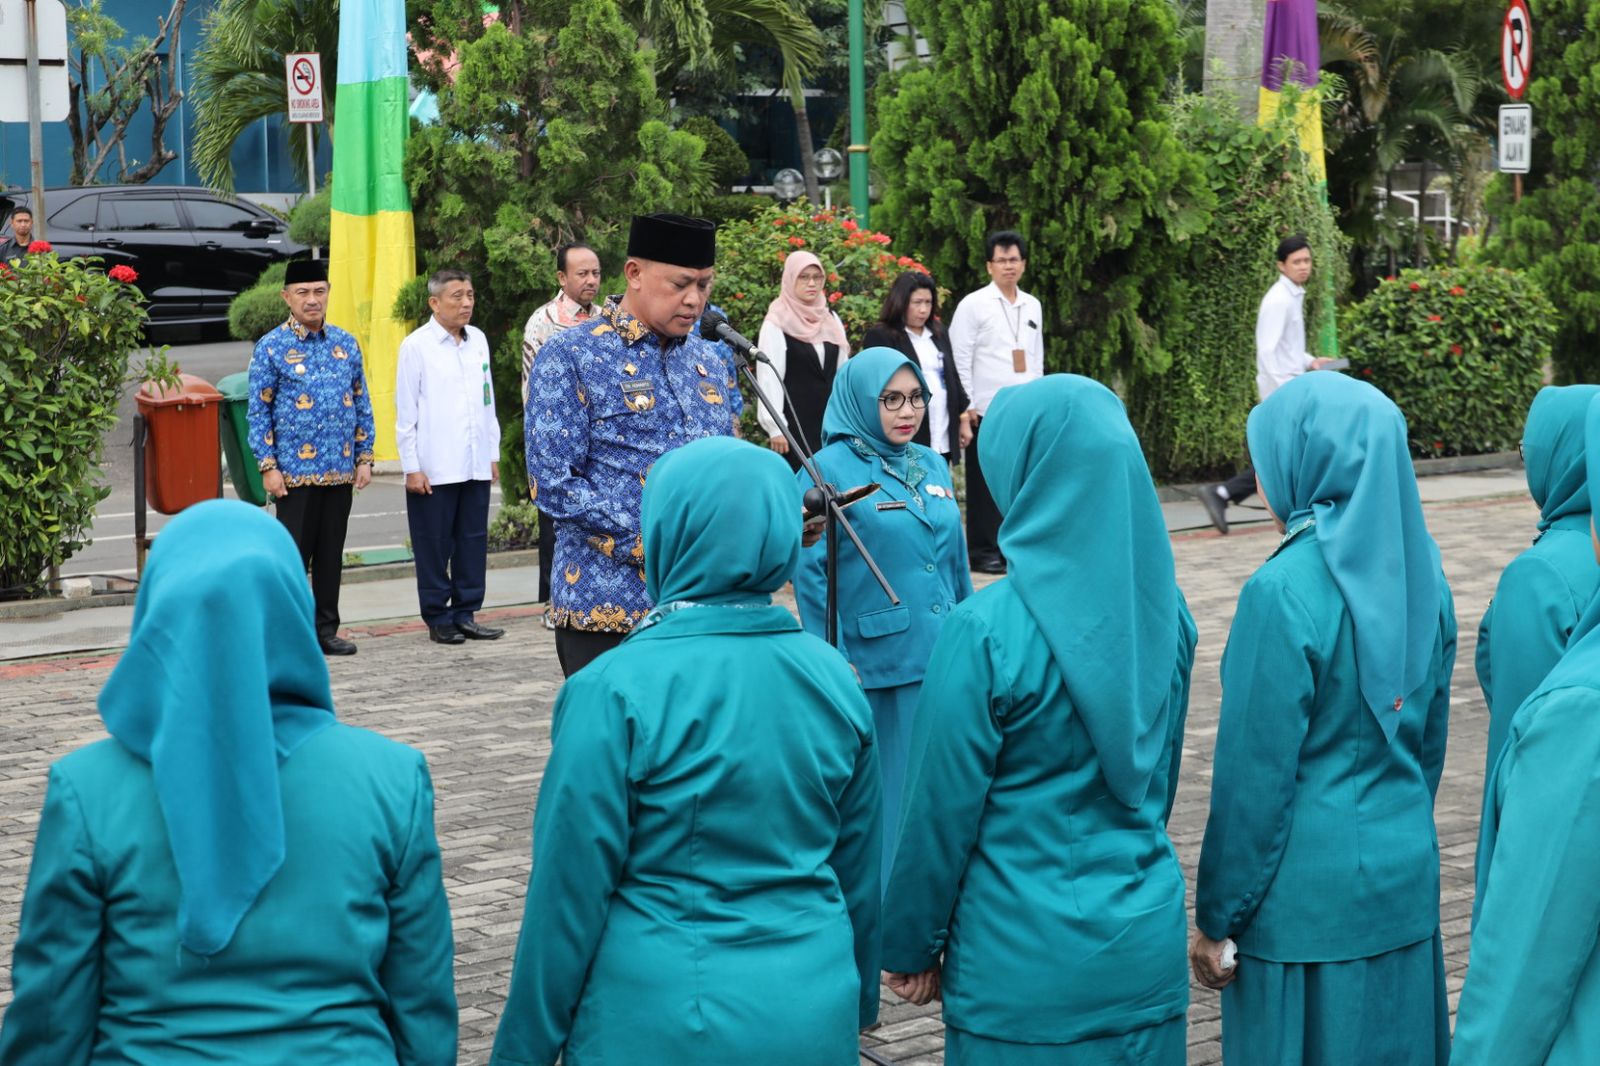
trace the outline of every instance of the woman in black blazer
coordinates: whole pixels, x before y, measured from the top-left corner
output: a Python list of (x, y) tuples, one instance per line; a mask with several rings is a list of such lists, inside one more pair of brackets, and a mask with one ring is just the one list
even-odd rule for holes
[(931, 393), (928, 399), (928, 415), (913, 440), (943, 454), (953, 466), (960, 462), (962, 449), (970, 445), (973, 435), (968, 411), (969, 400), (960, 383), (947, 330), (936, 314), (937, 290), (930, 276), (919, 271), (905, 271), (894, 281), (881, 309), (879, 322), (867, 330), (861, 348), (882, 347), (896, 349), (921, 367)]

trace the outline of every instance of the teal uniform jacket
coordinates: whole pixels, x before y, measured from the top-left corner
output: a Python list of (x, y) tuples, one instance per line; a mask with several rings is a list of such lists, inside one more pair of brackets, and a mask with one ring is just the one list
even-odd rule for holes
[(1479, 848), (1477, 920), (1473, 930), (1470, 963), (1460, 999), (1451, 1066), (1589, 1066), (1600, 1061), (1600, 874), (1600, 689), (1570, 678), (1557, 687), (1537, 693), (1515, 713), (1501, 757), (1489, 782)]
[(1009, 578), (977, 592), (952, 613), (934, 650), (916, 720), (901, 842), (885, 901), (884, 965), (893, 972), (922, 972), (943, 958), (944, 1018), (948, 1025), (973, 1034), (1020, 1043), (1059, 1044), (1130, 1032), (1183, 1016), (1188, 1002), (1184, 876), (1165, 828), (1178, 780), (1196, 628), (1180, 597), (1177, 645), (1173, 647), (1165, 751), (1141, 803), (1127, 806), (1110, 795), (1094, 745), (1039, 628)]
[[(921, 506), (904, 483), (883, 469), (880, 460), (863, 458), (847, 441), (836, 441), (818, 452), (815, 460), (824, 477), (842, 491), (876, 481), (881, 490), (847, 508), (845, 513), (902, 602), (891, 605), (855, 547), (846, 540), (839, 545), (838, 610), (843, 651), (869, 690), (920, 682), (943, 622), (955, 605), (973, 592), (960, 516), (946, 460), (927, 447), (911, 444), (928, 475), (920, 487)], [(826, 543), (821, 542), (804, 551), (794, 580), (796, 599), (806, 630), (819, 635), (826, 631)], [(803, 469), (797, 476), (802, 492), (813, 484)]]
[(1500, 577), (1494, 597), (1480, 624), (1475, 662), (1478, 680), (1485, 696), (1490, 716), (1486, 760), (1486, 779), (1493, 768), (1517, 709), (1558, 661), (1579, 618), (1600, 585), (1600, 567), (1596, 563), (1590, 533), (1590, 515), (1587, 511), (1558, 518), (1534, 543), (1509, 564)]
[(1350, 613), (1318, 546), (1315, 526), (1296, 524), (1285, 542), (1243, 587), (1222, 665), (1223, 698), (1215, 752), (1211, 802), (1197, 879), (1196, 924), (1208, 938), (1234, 938), (1242, 955), (1283, 963), (1335, 962), (1370, 957), (1431, 938), (1439, 925), (1439, 857), (1432, 807), (1443, 765), (1456, 634), (1452, 601), (1442, 575), (1438, 630), (1426, 681), (1403, 701), (1392, 740), (1387, 741), (1357, 683), (1354, 633)]
[(422, 754), (364, 730), (334, 723), (301, 744), (279, 767), (287, 856), (225, 948), (208, 958), (183, 950), (178, 933), (179, 882), (149, 765), (113, 739), (95, 743), (62, 759), (51, 769), (11, 972), (16, 993), (0, 1028), (0, 1062), (7, 1066), (181, 1066), (222, 1063), (437, 1066), (456, 1062), (457, 1014), (452, 978), (452, 934), (433, 823), (433, 793)]
[(543, 778), (534, 825), (533, 866), (509, 993), (491, 1061), (496, 1066), (553, 1066), (559, 1053), (567, 1065), (735, 1066), (855, 1066), (858, 1030), (877, 1017), (880, 788), (869, 705), (845, 661), (780, 607), (706, 606), (675, 610), (567, 680), (554, 710), (552, 753)]

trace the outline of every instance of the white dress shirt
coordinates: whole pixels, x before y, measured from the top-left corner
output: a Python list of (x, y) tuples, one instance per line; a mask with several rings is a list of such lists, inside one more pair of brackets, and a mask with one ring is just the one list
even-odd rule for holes
[(946, 392), (942, 382), (943, 355), (934, 341), (932, 331), (925, 325), (919, 335), (907, 328), (905, 332), (910, 341), (927, 384), (927, 406), (925, 412), (929, 427), (931, 449), (942, 455), (952, 451), (949, 436), (949, 413)]
[[(771, 364), (756, 362), (757, 383), (770, 400), (781, 409), (783, 405), (783, 393), (780, 384), (787, 371), (788, 340), (781, 328), (770, 319), (764, 319), (757, 338), (757, 348), (771, 360)], [(757, 420), (769, 437), (783, 435), (773, 419), (757, 400)], [(811, 342), (820, 367), (825, 359), (823, 342)], [(841, 353), (836, 370), (849, 358), (846, 354)], [(822, 446), (820, 441), (809, 441), (811, 448), (815, 450)]]
[[(949, 329), (955, 364), (972, 409), (982, 415), (1000, 388), (1037, 379), (1043, 375), (1042, 309), (1037, 299), (1019, 289), (1015, 303), (1007, 301), (996, 283), (991, 284), (964, 297), (956, 308)], [(1025, 370), (1018, 374), (1014, 369), (1013, 350), (1023, 349)]]
[(431, 484), (440, 485), (492, 478), (491, 464), (498, 461), (501, 431), (494, 404), (489, 349), (484, 333), (470, 325), (465, 328), (465, 342), (460, 342), (434, 318), (404, 339), (399, 350), (395, 400), (397, 443), (404, 473), (424, 472)]
[(1314, 359), (1306, 350), (1305, 327), (1303, 308), (1305, 289), (1292, 281), (1285, 275), (1281, 275), (1261, 300), (1256, 327), (1256, 346), (1257, 382), (1259, 397), (1263, 401), (1279, 387), (1310, 369)]

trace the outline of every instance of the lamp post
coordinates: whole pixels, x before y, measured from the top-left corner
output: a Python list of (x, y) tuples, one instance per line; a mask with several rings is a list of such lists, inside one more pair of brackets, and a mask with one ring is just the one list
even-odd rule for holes
[(852, 205), (858, 222), (863, 226), (868, 226), (870, 214), (868, 162), (868, 139), (865, 88), (865, 32), (863, 0), (848, 0), (848, 36), (850, 96), (850, 143), (848, 147)]
[(825, 201), (824, 208), (831, 211), (831, 183), (840, 176), (844, 168), (844, 159), (838, 151), (830, 147), (825, 147), (814, 154), (813, 160), (817, 176), (825, 183), (823, 189)]
[(805, 179), (801, 172), (793, 168), (784, 168), (775, 174), (773, 180), (773, 188), (780, 202), (786, 202), (794, 200), (804, 193), (805, 185)]

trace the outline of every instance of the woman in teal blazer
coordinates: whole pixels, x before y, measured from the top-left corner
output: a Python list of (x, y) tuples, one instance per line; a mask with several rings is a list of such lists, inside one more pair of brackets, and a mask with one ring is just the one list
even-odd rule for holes
[[(843, 651), (860, 676), (872, 708), (883, 781), (883, 876), (886, 880), (893, 857), (917, 699), (935, 640), (955, 605), (972, 593), (964, 535), (947, 462), (930, 448), (910, 442), (925, 416), (927, 389), (919, 367), (893, 348), (870, 348), (840, 367), (823, 421), (824, 445), (814, 457), (825, 480), (842, 490), (876, 481), (882, 489), (849, 509), (848, 518), (902, 602), (892, 606), (852, 544), (839, 545), (838, 612)], [(803, 626), (819, 637), (826, 632), (826, 544), (820, 542), (803, 552), (793, 584)], [(813, 484), (803, 468), (798, 475), (801, 494)]]
[[(1587, 1066), (1600, 1061), (1600, 804), (1600, 598), (1590, 602), (1563, 657), (1512, 717), (1502, 752), (1488, 780), (1478, 853), (1476, 908), (1468, 970), (1459, 1003), (1451, 1066)], [(1591, 400), (1586, 419), (1587, 504), (1600, 507), (1600, 400)]]
[(856, 1066), (859, 1029), (875, 1020), (878, 1005), (879, 781), (869, 708), (846, 662), (770, 598), (792, 576), (800, 550), (801, 516), (788, 466), (778, 455), (730, 438), (707, 438), (666, 454), (650, 470), (641, 507), (647, 586), (656, 607), (621, 645), (566, 681), (555, 706), (551, 755), (540, 786), (533, 838), (533, 866), (508, 997), (490, 1062), (496, 1066), (647, 1064), (654, 1066)]
[[(1355, 1063), (1442, 1064), (1448, 1057), (1448, 1019), (1439, 928), (1439, 858), (1432, 809), (1444, 759), (1456, 623), (1437, 548), (1426, 530), (1400, 411), (1376, 389), (1335, 373), (1317, 373), (1292, 380), (1251, 412), (1247, 434), (1264, 500), (1286, 531), (1278, 548), (1243, 587), (1222, 664), (1223, 697), (1215, 751), (1211, 806), (1198, 868), (1193, 968), (1203, 984), (1222, 989), (1222, 1053), (1229, 1066), (1348, 1066)], [(1224, 939), (1237, 943), (1237, 965), (1224, 965)]]
[(1185, 880), (1164, 826), (1176, 791), (1196, 631), (1179, 589), (1161, 509), (1137, 439), (1117, 398), (1103, 386), (1072, 374), (1000, 390), (984, 422), (979, 456), (1004, 519), (999, 535), (1009, 574), (958, 606), (937, 640), (916, 717), (902, 837), (885, 898), (884, 959), (892, 987), (919, 1001), (942, 979), (947, 1061), (955, 1066), (1029, 1066), (1112, 1063), (1179, 1066), (1186, 1060)]
[(0, 1062), (8, 1066), (180, 1066), (217, 1063), (357, 1063), (444, 1066), (456, 1062), (457, 1016), (452, 980), (452, 934), (433, 823), (433, 796), (424, 758), (411, 748), (336, 721), (304, 570), (290, 535), (264, 512), (241, 503), (216, 501), (188, 508), (161, 531), (141, 584), (129, 646), (100, 694), (99, 709), (111, 737), (78, 750), (53, 765), (35, 846), (12, 968), (15, 995), (0, 1029)]
[(1586, 480), (1584, 425), (1588, 407), (1600, 386), (1576, 385), (1541, 389), (1530, 408), (1521, 444), (1529, 491), (1541, 512), (1533, 544), (1506, 567), (1479, 628), (1475, 664), (1490, 716), (1485, 772), (1487, 782), (1516, 710), (1558, 661), (1579, 618), (1600, 585), (1600, 573), (1590, 540), (1590, 508)]

